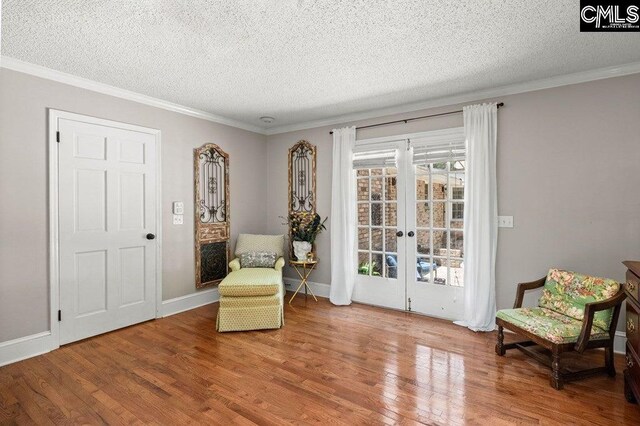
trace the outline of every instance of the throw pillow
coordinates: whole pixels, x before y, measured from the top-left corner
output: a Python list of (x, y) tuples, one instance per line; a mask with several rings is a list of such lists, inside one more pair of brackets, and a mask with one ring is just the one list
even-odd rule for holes
[(240, 260), (241, 268), (274, 268), (277, 257), (276, 253), (272, 252), (256, 251), (249, 251), (251, 252), (240, 253)]

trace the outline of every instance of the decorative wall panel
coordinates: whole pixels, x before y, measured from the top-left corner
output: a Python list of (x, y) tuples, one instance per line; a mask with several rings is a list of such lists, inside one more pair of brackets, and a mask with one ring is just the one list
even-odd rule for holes
[(216, 145), (212, 144), (207, 144), (194, 150), (195, 238), (195, 272), (197, 288), (218, 284), (227, 274), (227, 266), (229, 259), (229, 248), (228, 243), (230, 231), (229, 192), (229, 156)]
[[(288, 213), (289, 220), (294, 215), (301, 215), (305, 213), (316, 213), (316, 147), (305, 140), (300, 140), (294, 146), (289, 149), (288, 158)], [(293, 240), (291, 230), (289, 228), (289, 242), (290, 258), (295, 259), (292, 246)]]
[(289, 205), (289, 213), (308, 212), (315, 213), (316, 209), (316, 147), (305, 140), (301, 140), (289, 149), (288, 163), (289, 173), (288, 181)]

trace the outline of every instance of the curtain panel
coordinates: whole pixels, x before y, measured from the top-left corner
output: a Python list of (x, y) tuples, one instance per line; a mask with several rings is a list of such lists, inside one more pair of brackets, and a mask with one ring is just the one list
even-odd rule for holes
[(356, 130), (353, 126), (333, 130), (332, 198), (330, 231), (331, 239), (331, 276), (330, 301), (336, 305), (350, 305), (356, 276), (356, 209), (354, 200), (356, 196), (355, 173), (353, 167), (353, 150), (356, 138)]
[(497, 103), (469, 105), (463, 108), (467, 158), (464, 212), (464, 320), (455, 323), (465, 326), (474, 331), (493, 331), (495, 327), (496, 304), (495, 299), (495, 267), (497, 244), (497, 190), (496, 167), (497, 139)]

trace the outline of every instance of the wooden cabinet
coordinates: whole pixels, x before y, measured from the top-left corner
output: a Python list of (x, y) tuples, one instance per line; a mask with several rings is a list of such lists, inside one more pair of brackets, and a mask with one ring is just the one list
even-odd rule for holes
[(639, 291), (640, 287), (640, 261), (626, 261), (622, 263), (627, 267), (625, 291), (627, 295), (626, 304), (626, 314), (625, 327), (627, 340), (626, 347), (626, 368), (624, 372), (625, 390), (626, 399), (630, 402), (640, 402), (640, 325), (639, 321), (640, 313)]

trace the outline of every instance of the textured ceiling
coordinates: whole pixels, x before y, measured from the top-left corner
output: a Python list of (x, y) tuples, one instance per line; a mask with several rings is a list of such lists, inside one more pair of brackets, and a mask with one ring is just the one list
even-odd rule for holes
[(267, 127), (257, 119), (265, 114), (277, 118), (270, 127), (334, 117), (351, 113), (388, 107), (597, 68), (640, 61), (640, 36), (636, 33), (579, 33), (579, 2), (571, 0), (388, 1), (236, 0), (219, 1), (207, 0), (176, 1), (162, 0), (3, 0), (2, 13), (2, 54), (11, 57), (248, 123)]

